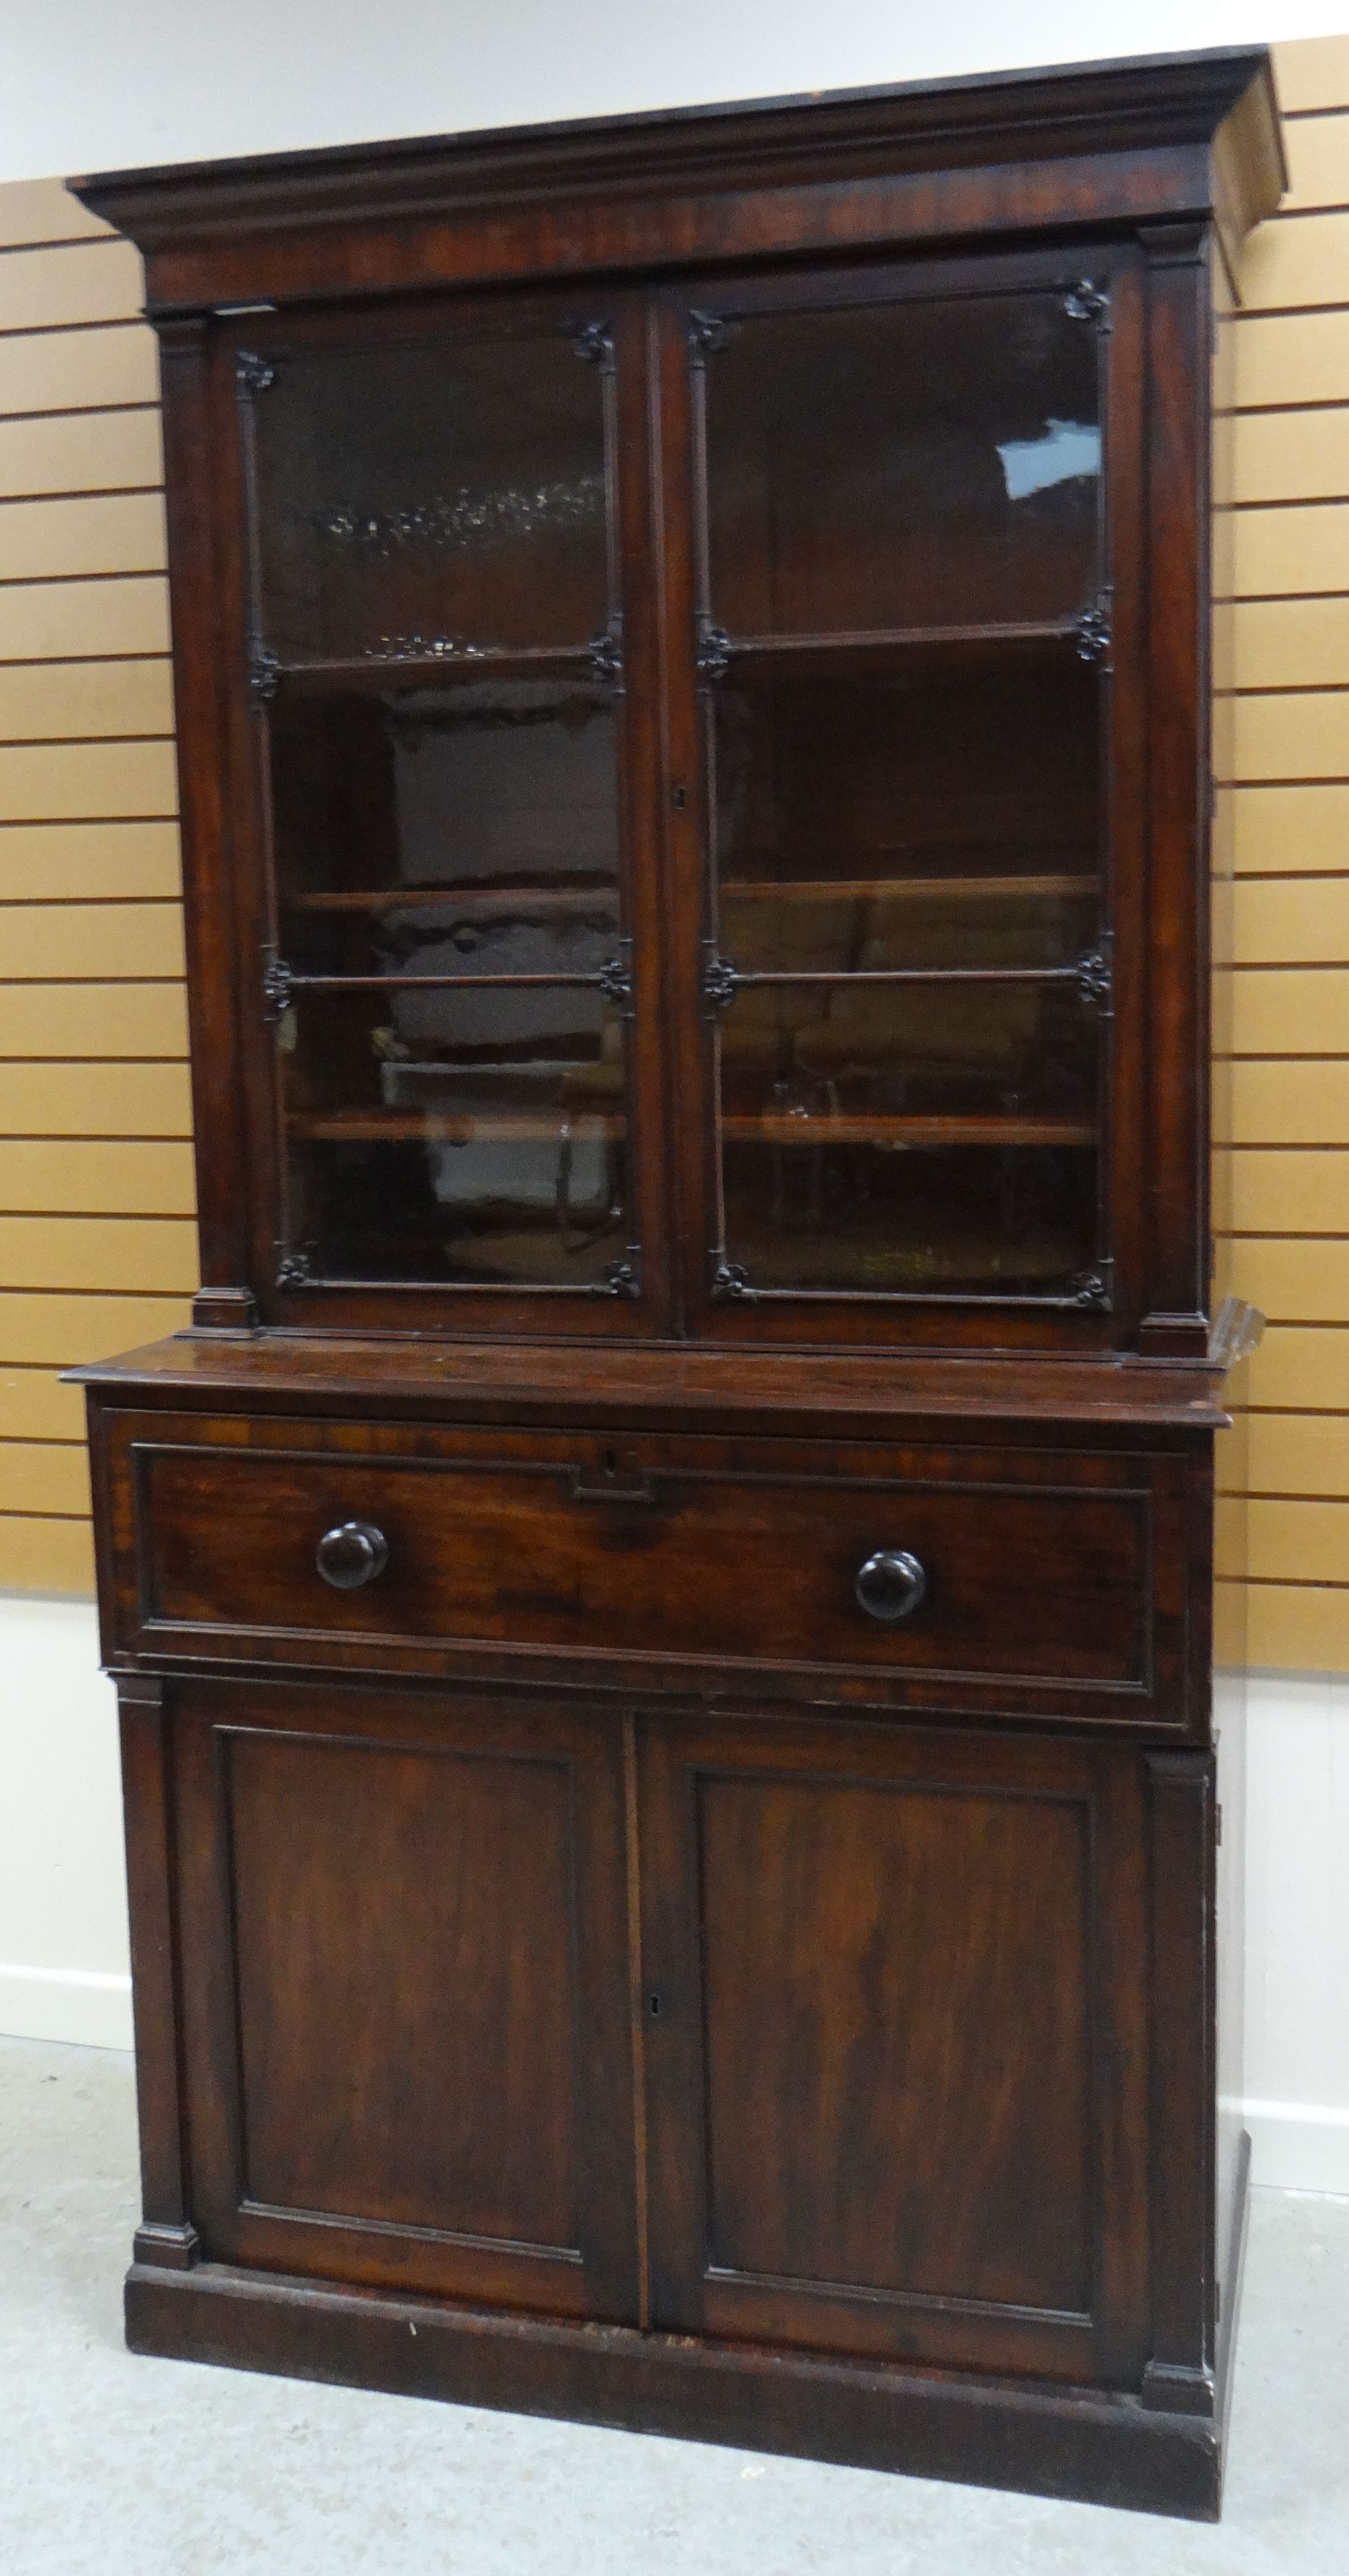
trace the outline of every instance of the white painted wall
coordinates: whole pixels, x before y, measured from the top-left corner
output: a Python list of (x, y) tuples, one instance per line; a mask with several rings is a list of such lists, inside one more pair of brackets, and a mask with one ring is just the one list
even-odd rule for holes
[(122, 0), (99, 8), (86, 0), (10, 0), (0, 47), (0, 180), (194, 158), (974, 73), (1053, 62), (1334, 34), (1349, 30), (1346, 0), (1093, 0), (945, 0), (733, 0), (469, 0), (179, 0)]
[(131, 2044), (129, 1955), (122, 1848), (116, 1704), (112, 1687), (99, 1671), (96, 1619), (92, 1604), (0, 1596), (0, 2034), (115, 2046)]
[[(1253, 2135), (1255, 2181), (1288, 2188), (1349, 2194), (1349, 1756), (1349, 1678), (1253, 1676), (1248, 1697), (1247, 1938), (1245, 2120)], [(114, 1700), (111, 1687), (98, 1673), (95, 1617), (90, 1605), (0, 1597), (0, 2033), (113, 2046), (130, 2045), (129, 1979)]]

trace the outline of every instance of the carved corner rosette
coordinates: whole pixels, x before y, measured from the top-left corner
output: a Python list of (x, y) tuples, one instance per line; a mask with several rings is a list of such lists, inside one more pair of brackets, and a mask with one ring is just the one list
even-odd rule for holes
[(730, 665), (730, 638), (725, 629), (705, 619), (700, 621), (695, 662), (695, 667), (700, 681), (705, 685), (711, 685), (723, 678)]
[(624, 667), (621, 622), (616, 619), (611, 626), (600, 631), (590, 639), (587, 650), (592, 675), (597, 681), (617, 689), (623, 685)]
[(254, 396), (272, 387), (276, 380), (276, 369), (274, 363), (255, 351), (242, 349), (236, 353), (235, 370), (236, 383), (242, 395)]
[(1078, 1271), (1067, 1284), (1066, 1301), (1074, 1308), (1085, 1311), (1111, 1311), (1114, 1303), (1114, 1264), (1112, 1258), (1102, 1258), (1098, 1263)]
[(1102, 331), (1109, 328), (1110, 300), (1108, 291), (1090, 279), (1081, 279), (1063, 292), (1063, 310), (1070, 320), (1091, 325)]
[(696, 307), (690, 312), (688, 333), (690, 346), (696, 358), (701, 359), (720, 352), (737, 336), (740, 326), (738, 322)]
[(1097, 946), (1084, 952), (1079, 958), (1074, 971), (1079, 998), (1084, 1008), (1098, 1012), (1103, 1016), (1109, 1015), (1113, 992), (1113, 941), (1106, 934)]
[(261, 642), (255, 641), (250, 646), (248, 668), (248, 686), (255, 706), (261, 708), (269, 704), (277, 695), (282, 667), (279, 657)]
[(629, 936), (619, 940), (617, 953), (604, 964), (597, 978), (598, 988), (606, 999), (618, 1005), (630, 1006), (633, 996), (632, 940)]
[(705, 1008), (709, 1014), (715, 1014), (728, 1007), (734, 998), (740, 982), (740, 975), (733, 962), (720, 956), (714, 947), (710, 946), (702, 981), (702, 996)]
[(615, 361), (615, 354), (611, 323), (606, 319), (594, 319), (578, 326), (568, 325), (567, 334), (573, 353), (584, 362), (597, 365), (605, 372), (612, 371)]
[(290, 1006), (293, 996), (293, 972), (287, 961), (274, 955), (265, 964), (262, 980), (262, 991), (264, 1018), (270, 1022), (278, 1021)]
[(1101, 663), (1110, 668), (1108, 659), (1113, 638), (1112, 609), (1112, 592), (1105, 588), (1094, 603), (1083, 611), (1076, 621), (1073, 631), (1078, 657), (1085, 663)]
[(603, 1276), (604, 1290), (610, 1295), (636, 1300), (641, 1296), (640, 1259), (640, 1245), (629, 1245), (625, 1256), (616, 1257), (606, 1265)]
[(744, 1265), (728, 1260), (723, 1249), (714, 1255), (711, 1282), (711, 1295), (717, 1302), (752, 1298), (755, 1293)]

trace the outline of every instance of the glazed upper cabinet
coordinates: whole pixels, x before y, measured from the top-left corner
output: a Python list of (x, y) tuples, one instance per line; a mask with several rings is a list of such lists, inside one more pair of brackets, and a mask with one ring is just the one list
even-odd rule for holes
[(1203, 1191), (1157, 1170), (1138, 1067), (1186, 955), (1157, 956), (1139, 713), (1147, 675), (1139, 364), (1150, 281), (1136, 247), (1076, 244), (1071, 252), (965, 256), (634, 291), (440, 301), (337, 318), (249, 316), (218, 331), (216, 428), (242, 504), (219, 531), (236, 625), (231, 721), (249, 1097), (253, 1288), (272, 1321), (729, 1337), (1128, 1347), (1150, 1305), (1143, 1206), (1159, 1187), (1196, 1240)]

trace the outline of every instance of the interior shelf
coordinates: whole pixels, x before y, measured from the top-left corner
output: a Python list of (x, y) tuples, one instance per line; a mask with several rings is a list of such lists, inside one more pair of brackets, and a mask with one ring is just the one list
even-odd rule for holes
[(723, 879), (720, 886), (721, 898), (739, 901), (848, 901), (869, 899), (931, 901), (935, 899), (963, 901), (1007, 897), (1037, 900), (1090, 897), (1099, 891), (1100, 877), (1092, 873), (1056, 873), (1031, 876), (992, 875), (845, 879)]
[(556, 1143), (568, 1135), (577, 1140), (614, 1142), (627, 1136), (626, 1116), (582, 1106), (546, 1114), (505, 1112), (445, 1114), (437, 1111), (348, 1110), (289, 1113), (285, 1123), (291, 1135), (313, 1141), (351, 1142), (508, 1143)]
[(520, 913), (567, 912), (618, 911), (618, 894), (612, 880), (586, 887), (514, 886), (463, 889), (433, 885), (424, 888), (406, 885), (391, 889), (301, 891), (281, 897), (284, 910), (354, 914), (435, 907), (453, 911), (461, 919), (488, 919)]
[(727, 635), (723, 647), (730, 665), (776, 662), (808, 668), (841, 658), (922, 663), (928, 668), (963, 667), (1079, 647), (1078, 618), (1044, 621), (885, 629), (836, 630), (831, 632)]
[(1098, 1129), (1092, 1120), (1033, 1116), (961, 1114), (949, 1115), (905, 1114), (818, 1115), (791, 1113), (724, 1114), (720, 1121), (723, 1138), (735, 1142), (765, 1142), (783, 1146), (862, 1144), (942, 1146), (1089, 1146), (1096, 1142)]

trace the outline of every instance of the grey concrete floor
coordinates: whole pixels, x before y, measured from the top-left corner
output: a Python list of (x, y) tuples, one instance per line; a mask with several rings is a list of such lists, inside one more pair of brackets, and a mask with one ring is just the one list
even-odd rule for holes
[(0, 2041), (0, 2571), (12, 2576), (412, 2576), (754, 2576), (1061, 2576), (1349, 2576), (1349, 2201), (1257, 2193), (1246, 2282), (1225, 2519), (1217, 2529), (530, 2419), (128, 2356), (120, 2338), (120, 2286), (135, 2216), (134, 2098), (130, 2061), (118, 2053)]

